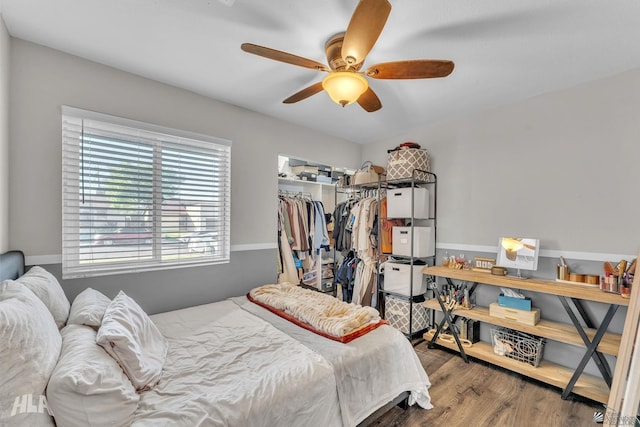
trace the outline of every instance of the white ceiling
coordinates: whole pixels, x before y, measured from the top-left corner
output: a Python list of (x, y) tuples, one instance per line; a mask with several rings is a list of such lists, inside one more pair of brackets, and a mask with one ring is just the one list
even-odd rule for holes
[(358, 0), (1, 0), (0, 11), (11, 35), (297, 124), (360, 143), (380, 141), (477, 112), (640, 67), (640, 0), (565, 0), (390, 0), (393, 7), (386, 26), (364, 65), (407, 59), (447, 59), (455, 62), (455, 71), (447, 78), (419, 80), (372, 80), (370, 85), (382, 101), (383, 109), (369, 114), (355, 104), (343, 108), (332, 102), (324, 92), (289, 106), (281, 100), (320, 80), (326, 74), (245, 53), (239, 48), (242, 42), (251, 42), (325, 63), (324, 44), (331, 36), (345, 30)]

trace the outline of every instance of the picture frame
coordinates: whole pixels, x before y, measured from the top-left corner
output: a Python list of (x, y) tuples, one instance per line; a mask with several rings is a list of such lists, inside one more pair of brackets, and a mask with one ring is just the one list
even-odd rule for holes
[(514, 268), (518, 270), (537, 270), (539, 251), (539, 239), (516, 237), (500, 237), (497, 258), (497, 265), (506, 268)]

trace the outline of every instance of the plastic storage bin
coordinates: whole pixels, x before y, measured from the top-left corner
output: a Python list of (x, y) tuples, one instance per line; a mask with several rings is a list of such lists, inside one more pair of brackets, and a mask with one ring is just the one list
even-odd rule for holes
[[(429, 219), (429, 191), (425, 188), (414, 188), (408, 187), (406, 188), (391, 189), (387, 190), (387, 218), (402, 218)], [(414, 193), (414, 204), (413, 215), (411, 214), (412, 192)]]
[[(384, 273), (384, 290), (408, 296), (416, 296), (426, 293), (426, 283), (422, 274), (422, 270), (426, 265), (414, 265), (412, 271), (412, 266), (409, 264), (386, 262)], [(413, 288), (413, 292), (411, 295), (411, 288)], [(413, 284), (411, 281), (413, 276)]]
[(435, 235), (433, 227), (414, 226), (413, 251), (413, 255), (411, 252), (411, 227), (393, 227), (392, 232), (392, 255), (411, 257), (410, 256), (421, 258), (435, 256)]

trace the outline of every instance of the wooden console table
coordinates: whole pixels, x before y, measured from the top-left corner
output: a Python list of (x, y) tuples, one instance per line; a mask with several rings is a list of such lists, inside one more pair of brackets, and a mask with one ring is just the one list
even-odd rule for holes
[[(459, 351), (464, 360), (467, 361), (467, 355), (489, 362), (563, 389), (562, 398), (566, 399), (571, 392), (607, 404), (612, 379), (611, 369), (603, 354), (616, 356), (620, 345), (621, 335), (607, 332), (610, 323), (619, 306), (628, 306), (630, 301), (617, 294), (603, 292), (599, 288), (537, 279), (522, 279), (468, 270), (457, 270), (439, 266), (423, 268), (423, 274), (446, 279), (449, 284), (453, 284), (452, 280), (471, 282), (470, 295), (474, 292), (478, 284), (524, 290), (558, 296), (573, 325), (541, 319), (535, 326), (490, 316), (488, 308), (477, 306), (469, 310), (463, 309), (448, 309), (438, 297), (424, 302), (426, 307), (443, 312), (443, 318), (432, 337), (425, 336), (430, 348), (437, 344)], [(575, 370), (543, 360), (536, 367), (494, 354), (492, 345), (482, 342), (474, 343), (471, 347), (463, 348), (455, 330), (450, 331), (454, 338), (454, 342), (448, 342), (437, 339), (445, 323), (454, 324), (458, 317), (464, 317), (517, 330), (556, 341), (585, 348), (585, 352)], [(583, 307), (582, 301), (592, 301), (610, 305), (599, 326), (595, 324)], [(594, 359), (602, 378), (583, 373), (584, 369), (589, 359)], [(573, 302), (575, 309), (568, 303), (569, 299)], [(438, 295), (437, 288), (432, 290)], [(581, 318), (586, 328), (580, 323)]]

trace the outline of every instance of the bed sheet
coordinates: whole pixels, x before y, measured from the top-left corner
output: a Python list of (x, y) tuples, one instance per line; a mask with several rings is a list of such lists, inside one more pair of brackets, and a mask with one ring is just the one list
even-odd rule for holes
[(154, 322), (169, 342), (169, 349), (162, 377), (158, 385), (151, 390), (143, 393), (132, 425), (137, 427), (148, 426), (286, 426), (301, 425), (299, 420), (309, 420), (307, 425), (342, 426), (333, 370), (329, 363), (320, 355), (262, 320), (242, 309), (233, 301), (228, 300), (152, 316)]
[(332, 365), (335, 375), (343, 422), (345, 426), (357, 425), (369, 415), (405, 391), (410, 391), (409, 404), (416, 404), (426, 409), (433, 408), (429, 392), (430, 383), (428, 376), (409, 341), (402, 333), (388, 325), (383, 325), (368, 333), (346, 344), (329, 340), (307, 330), (301, 328), (249, 301), (244, 296), (231, 299), (248, 311), (263, 319), (304, 345), (320, 354)]
[(404, 391), (411, 391), (410, 404), (416, 403), (425, 408), (431, 408), (428, 377), (409, 342), (399, 331), (385, 325), (347, 344), (332, 341), (297, 326), (253, 303), (243, 296), (219, 302), (151, 316), (154, 322), (169, 342), (169, 351), (160, 383), (153, 389), (142, 394), (133, 425), (138, 427), (163, 425), (194, 426), (355, 426), (369, 415)]

